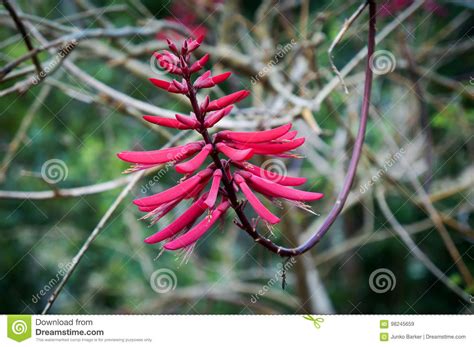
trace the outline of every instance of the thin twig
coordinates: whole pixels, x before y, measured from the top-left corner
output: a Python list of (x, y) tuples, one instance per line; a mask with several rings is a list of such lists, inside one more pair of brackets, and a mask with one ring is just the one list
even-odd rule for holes
[(68, 44), (59, 50), (55, 59), (53, 59), (51, 64), (38, 74), (36, 74), (25, 80), (17, 83), (11, 87), (0, 91), (0, 97), (7, 95), (14, 92), (18, 92), (19, 94), (23, 94), (31, 88), (38, 85), (43, 82), (45, 78), (57, 71), (76, 46), (77, 43), (72, 41)]
[(350, 18), (345, 20), (344, 24), (339, 32), (330, 46), (328, 50), (328, 56), (331, 67), (334, 72), (339, 79), (341, 84), (343, 87), (346, 94), (350, 93), (349, 92), (342, 76), (339, 71), (334, 62), (332, 53), (336, 45), (340, 42), (344, 35), (348, 30), (353, 23), (359, 16), (363, 12), (365, 8), (368, 4), (368, 1), (366, 1), (360, 5)]
[[(400, 25), (419, 8), (424, 4), (424, 0), (415, 1), (388, 24), (377, 34), (375, 41), (377, 43), (384, 39)], [(328, 95), (337, 87), (340, 82), (338, 77), (335, 77), (328, 82), (323, 89), (319, 92), (314, 101), (312, 107), (313, 110), (317, 111)], [(357, 53), (340, 71), (340, 75), (344, 78), (355, 68), (362, 59), (367, 56), (367, 49), (365, 48)]]
[(425, 139), (425, 150), (424, 152), (428, 168), (424, 179), (423, 186), (426, 191), (429, 191), (433, 174), (434, 157), (433, 148), (433, 137), (430, 124), (428, 106), (426, 102), (425, 93), (416, 72), (416, 68), (417, 64), (407, 41), (407, 37), (403, 34), (402, 38), (401, 49), (408, 63), (408, 73), (413, 86), (415, 97), (417, 98), (419, 107), (419, 116), (421, 131), (424, 135)]
[[(19, 127), (12, 141), (11, 141), (0, 165), (0, 183), (4, 182), (8, 169), (13, 160), (18, 149), (21, 144), (24, 140), (28, 130), (35, 116), (49, 94), (52, 88), (51, 86), (44, 86), (40, 91), (37, 97), (34, 102), (23, 117)], [(1, 199), (1, 192), (0, 197)]]
[(153, 35), (157, 32), (166, 28), (172, 29), (182, 33), (183, 27), (175, 23), (168, 21), (156, 21), (145, 27), (127, 27), (117, 28), (95, 29), (87, 29), (67, 34), (61, 37), (39, 47), (33, 48), (26, 54), (8, 64), (0, 70), (0, 80), (10, 72), (11, 70), (22, 62), (48, 49), (64, 45), (69, 42), (78, 42), (89, 39), (106, 38), (120, 38), (134, 36), (148, 36)]
[(59, 284), (49, 298), (41, 314), (47, 314), (53, 304), (78, 265), (80, 261), (89, 248), (92, 243), (102, 230), (106, 223), (123, 200), (135, 185), (143, 176), (145, 172), (141, 171), (132, 175), (132, 179), (116, 198), (82, 246), (81, 248), (71, 261), (71, 265)]
[[(406, 158), (402, 156), (400, 161), (407, 173), (407, 177), (412, 185), (420, 201), (420, 206), (426, 211), (436, 228), (447, 250), (457, 267), (463, 279), (467, 285), (471, 285), (473, 282), (473, 277), (469, 269), (462, 258), (458, 249), (446, 227), (443, 223), (441, 216), (438, 211), (431, 202), (428, 194), (419, 181), (410, 164)], [(379, 123), (375, 122), (395, 152), (399, 150), (397, 143), (391, 134)]]
[[(25, 43), (25, 44), (30, 52), (34, 50), (34, 47), (26, 30), (14, 7), (10, 4), (9, 0), (2, 0), (5, 7), (10, 14), (18, 30), (21, 34)], [(42, 68), (39, 60), (35, 52), (31, 57), (32, 60), (36, 68), (38, 74), (41, 74)]]
[(132, 180), (133, 176), (128, 175), (110, 181), (86, 186), (43, 191), (0, 191), (0, 199), (12, 199), (45, 200), (55, 198), (66, 198), (97, 194), (115, 189), (128, 183)]
[(410, 236), (409, 234), (397, 220), (391, 211), (385, 199), (383, 189), (380, 185), (376, 192), (376, 197), (380, 208), (385, 217), (394, 230), (396, 231), (411, 253), (440, 281), (448, 288), (464, 300), (469, 302), (470, 296), (457, 286), (443, 273), (417, 245)]

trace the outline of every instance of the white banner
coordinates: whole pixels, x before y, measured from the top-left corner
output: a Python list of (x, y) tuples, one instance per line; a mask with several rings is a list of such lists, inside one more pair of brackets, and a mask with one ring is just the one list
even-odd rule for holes
[(14, 346), (19, 342), (23, 346), (62, 346), (75, 345), (102, 346), (107, 345), (156, 346), (160, 345), (175, 346), (235, 346), (244, 344), (254, 346), (318, 346), (318, 343), (326, 343), (330, 346), (346, 343), (351, 345), (378, 346), (388, 345), (397, 346), (470, 346), (474, 346), (474, 315), (309, 315), (305, 316), (295, 315), (214, 315), (210, 316), (202, 315), (187, 316), (175, 315), (52, 315), (45, 316), (34, 315), (0, 315), (1, 331), (0, 346)]

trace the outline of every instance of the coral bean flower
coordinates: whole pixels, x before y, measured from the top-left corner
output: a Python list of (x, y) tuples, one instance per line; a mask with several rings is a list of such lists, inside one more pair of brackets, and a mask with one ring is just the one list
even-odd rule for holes
[(158, 63), (170, 73), (179, 77), (170, 81), (150, 78), (151, 84), (170, 93), (184, 94), (190, 101), (193, 111), (188, 115), (176, 114), (175, 118), (146, 115), (145, 120), (156, 125), (180, 130), (191, 129), (201, 133), (203, 140), (165, 149), (135, 152), (125, 151), (118, 154), (118, 158), (133, 165), (127, 172), (145, 169), (167, 163), (173, 164), (176, 172), (185, 176), (176, 185), (156, 194), (134, 200), (134, 204), (154, 223), (172, 210), (184, 200), (193, 200), (187, 210), (167, 226), (145, 239), (146, 243), (152, 244), (164, 241), (164, 249), (175, 250), (191, 247), (221, 218), (231, 209), (241, 213), (244, 208), (243, 200), (247, 201), (257, 216), (257, 221), (262, 220), (269, 228), (282, 220), (266, 207), (259, 195), (271, 201), (282, 199), (292, 202), (297, 206), (307, 207), (304, 202), (319, 200), (324, 196), (320, 193), (303, 191), (292, 187), (306, 183), (306, 178), (281, 175), (266, 170), (248, 161), (256, 155), (287, 157), (299, 157), (292, 151), (304, 144), (305, 138), (297, 138), (297, 131), (291, 131), (291, 124), (286, 124), (269, 130), (247, 132), (226, 130), (220, 131), (211, 136), (207, 130), (231, 113), (234, 104), (246, 98), (250, 94), (246, 89), (212, 100), (209, 95), (197, 98), (197, 93), (222, 83), (230, 77), (230, 72), (213, 76), (211, 71), (200, 73), (210, 58), (206, 55), (193, 61), (192, 54), (202, 43), (203, 37), (186, 39), (179, 45), (168, 40), (169, 51), (154, 53)]

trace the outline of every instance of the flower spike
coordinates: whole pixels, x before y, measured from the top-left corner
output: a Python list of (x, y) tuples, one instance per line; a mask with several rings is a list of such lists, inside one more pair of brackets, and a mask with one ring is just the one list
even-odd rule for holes
[[(184, 200), (194, 200), (187, 210), (172, 221), (168, 226), (145, 239), (148, 244), (163, 242), (165, 250), (177, 250), (191, 246), (210, 230), (215, 223), (224, 216), (230, 207), (236, 211), (240, 221), (236, 222), (249, 233), (259, 235), (254, 224), (245, 218), (244, 206), (240, 200), (240, 196), (249, 203), (257, 215), (270, 227), (280, 222), (280, 218), (268, 209), (257, 196), (258, 193), (271, 200), (279, 198), (290, 200), (295, 205), (305, 209), (309, 208), (304, 202), (322, 199), (324, 194), (289, 188), (307, 183), (305, 178), (278, 174), (248, 162), (255, 155), (261, 155), (281, 157), (297, 157), (292, 151), (304, 144), (305, 138), (297, 138), (297, 131), (291, 131), (291, 123), (260, 131), (237, 131), (225, 130), (217, 132), (211, 136), (207, 130), (231, 113), (235, 104), (250, 95), (247, 90), (242, 90), (211, 100), (210, 96), (205, 94), (198, 100), (196, 92), (211, 88), (225, 81), (232, 75), (229, 71), (213, 76), (211, 71), (200, 72), (209, 61), (208, 53), (192, 63), (191, 53), (196, 51), (205, 38), (201, 36), (195, 39), (191, 38), (186, 39), (178, 45), (167, 39), (169, 49), (154, 54), (160, 66), (168, 72), (179, 77), (170, 81), (150, 78), (151, 84), (168, 92), (182, 94), (189, 99), (192, 109), (189, 114), (176, 114), (174, 119), (158, 116), (144, 116), (145, 120), (153, 124), (179, 130), (194, 130), (202, 136), (202, 141), (192, 142), (173, 147), (151, 151), (126, 151), (117, 154), (119, 158), (134, 165), (128, 172), (149, 168), (166, 163), (173, 163), (177, 173), (185, 175), (176, 185), (150, 196), (139, 198), (133, 201), (140, 211), (146, 213), (142, 219), (149, 219), (152, 224), (171, 212)], [(202, 169), (208, 159), (212, 162), (206, 168)]]

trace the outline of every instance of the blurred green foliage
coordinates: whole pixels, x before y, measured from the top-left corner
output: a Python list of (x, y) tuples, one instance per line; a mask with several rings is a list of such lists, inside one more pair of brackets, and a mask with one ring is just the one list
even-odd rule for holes
[[(145, 178), (123, 202), (94, 242), (55, 304), (52, 313), (243, 313), (264, 312), (292, 313), (301, 311), (300, 305), (293, 304), (292, 297), (298, 297), (298, 278), (293, 270), (288, 274), (288, 285), (284, 292), (277, 283), (270, 292), (286, 299), (282, 302), (275, 300), (268, 293), (257, 306), (249, 301), (253, 292), (246, 292), (236, 285), (243, 283), (259, 288), (274, 276), (281, 259), (256, 246), (247, 235), (233, 227), (230, 215), (224, 225), (212, 231), (211, 237), (199, 242), (189, 262), (181, 264), (182, 256), (167, 252), (160, 256), (159, 246), (144, 245), (142, 239), (158, 228), (136, 220), (141, 216), (131, 204), (133, 196), (141, 195), (140, 189), (149, 179)], [(52, 158), (62, 159), (68, 167), (68, 178), (57, 185), (62, 188), (79, 187), (115, 179), (127, 167), (114, 156), (119, 151), (133, 148), (156, 149), (168, 140), (119, 110), (92, 103), (87, 104), (74, 99), (53, 87), (34, 118), (26, 137), (15, 155), (0, 190), (39, 191), (52, 188), (37, 176), (44, 162)], [(0, 312), (40, 312), (52, 291), (48, 290), (38, 303), (32, 299), (58, 272), (62, 264), (68, 264), (122, 189), (118, 188), (104, 193), (76, 198), (43, 200), (0, 200)], [(396, 236), (378, 242), (368, 243), (317, 266), (336, 313), (457, 313), (465, 309), (465, 304), (427, 271), (410, 253)], [(429, 100), (436, 158), (434, 179), (453, 179), (472, 163), (472, 129), (474, 114), (471, 99), (428, 81), (424, 85), (433, 100)], [(143, 78), (137, 77), (123, 67), (85, 56), (78, 49), (77, 64), (96, 79), (131, 96), (166, 108), (186, 111), (186, 106), (156, 90)], [(13, 94), (0, 98), (0, 151), (5, 154), (23, 118), (38, 96), (43, 84), (22, 95)], [(463, 286), (463, 282), (437, 232), (432, 227), (412, 237), (453, 282)], [(312, 252), (314, 257), (360, 232), (365, 207), (355, 206), (342, 215), (328, 235)], [(450, 16), (441, 17), (419, 11), (405, 24), (411, 28), (421, 26), (410, 39), (411, 47), (418, 47), (443, 28), (462, 8), (446, 4)], [(53, 20), (79, 10), (73, 1), (17, 1), (24, 11)], [(468, 83), (473, 66), (473, 50), (461, 54), (442, 65), (437, 72), (462, 84)], [(170, 268), (177, 274), (176, 297), (169, 302), (165, 294), (156, 294), (149, 285), (150, 273), (159, 268)], [(392, 190), (388, 202), (401, 224), (410, 224), (427, 218), (423, 211)], [(321, 26), (322, 32), (332, 39), (354, 6), (331, 18), (334, 7), (329, 1), (311, 2), (310, 15), (315, 16), (321, 11), (328, 11), (329, 17)], [(390, 109), (397, 92), (395, 79), (380, 77), (374, 81), (373, 103), (381, 110)], [(356, 28), (363, 32), (354, 33), (335, 51), (336, 65), (343, 66), (365, 43), (365, 26), (359, 23)], [(389, 268), (397, 277), (395, 290), (382, 295), (370, 291), (368, 277), (377, 268)], [(325, 103), (315, 117), (324, 132), (323, 139), (329, 146), (340, 126)], [(450, 232), (469, 269), (474, 272), (473, 234), (463, 234), (450, 228)], [(332, 177), (323, 177), (305, 160), (301, 173), (329, 196), (337, 187)], [(371, 119), (368, 127), (367, 144), (375, 153), (384, 147), (385, 139)], [(2, 65), (26, 53), (24, 45), (21, 41), (1, 47)], [(171, 17), (172, 4), (167, 1), (141, 1), (158, 18)], [(105, 15), (116, 26), (137, 25), (137, 10)], [(472, 191), (459, 194), (435, 204), (439, 209), (450, 210), (472, 199)], [(290, 219), (303, 231), (318, 217), (292, 210)], [(444, 48), (472, 33), (465, 25), (437, 45)], [(345, 95), (337, 91), (331, 95), (332, 102), (346, 120)], [(378, 46), (399, 53), (399, 30)], [(375, 205), (373, 234), (387, 229), (386, 220)], [(242, 13), (252, 22), (259, 2), (242, 1)], [(152, 189), (156, 192), (174, 182), (180, 177), (171, 171)], [(317, 52), (319, 64), (328, 68), (327, 41)], [(452, 217), (472, 227), (472, 210)], [(66, 73), (62, 79), (81, 90), (92, 91)], [(13, 28), (1, 27), (0, 42), (9, 39), (14, 33)], [(89, 19), (80, 21), (83, 26), (99, 27), (99, 23)], [(288, 17), (298, 23), (299, 10), (287, 12)], [(275, 239), (282, 243), (288, 242), (280, 235), (286, 231), (276, 229)], [(186, 288), (194, 288), (198, 296), (186, 297)], [(93, 1), (101, 8), (117, 1)], [(210, 36), (216, 38), (219, 28), (210, 27)], [(391, 18), (380, 18), (378, 26), (382, 28)], [(314, 208), (319, 212), (328, 210), (329, 206), (318, 205)], [(120, 50), (120, 42), (103, 40)], [(132, 41), (137, 43), (152, 39), (135, 37)], [(244, 85), (250, 85), (245, 76), (238, 75)], [(137, 58), (147, 64), (150, 58), (144, 55)], [(177, 213), (159, 224), (165, 226)], [(43, 52), (39, 58), (44, 61), (49, 55)], [(15, 82), (6, 82), (1, 86), (10, 87)], [(213, 292), (223, 287), (219, 296)]]

